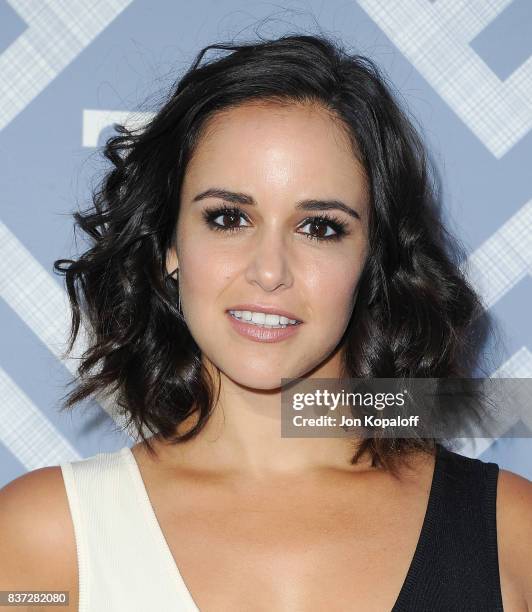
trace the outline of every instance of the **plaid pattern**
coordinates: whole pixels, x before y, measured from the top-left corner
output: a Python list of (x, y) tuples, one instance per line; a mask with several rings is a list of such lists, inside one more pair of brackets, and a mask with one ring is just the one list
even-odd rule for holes
[(383, 0), (357, 0), (360, 5), (466, 125), (496, 158), (501, 158), (532, 129), (532, 57), (518, 67), (503, 83), (470, 46), (469, 42), (510, 4), (512, 0), (491, 0), (487, 2), (480, 0), (437, 0), (432, 3), (425, 0), (398, 0), (394, 2)]
[[(482, 296), (486, 309), (491, 307), (522, 279), (532, 273), (532, 200), (528, 202), (483, 244), (468, 257), (464, 270)], [(532, 377), (532, 367), (528, 375)]]

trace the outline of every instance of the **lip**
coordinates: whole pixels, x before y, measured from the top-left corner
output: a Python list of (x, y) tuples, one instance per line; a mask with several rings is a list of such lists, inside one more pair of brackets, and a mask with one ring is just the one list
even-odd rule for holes
[(250, 304), (239, 304), (226, 309), (226, 313), (230, 310), (235, 311), (245, 311), (262, 312), (266, 314), (277, 314), (285, 317), (289, 319), (295, 320), (299, 323), (305, 322), (298, 318), (295, 314), (272, 305)]
[(289, 325), (284, 328), (268, 328), (262, 327), (242, 321), (234, 317), (229, 312), (225, 312), (234, 330), (241, 335), (252, 341), (270, 343), (282, 341), (296, 334), (302, 323), (298, 323), (294, 325)]

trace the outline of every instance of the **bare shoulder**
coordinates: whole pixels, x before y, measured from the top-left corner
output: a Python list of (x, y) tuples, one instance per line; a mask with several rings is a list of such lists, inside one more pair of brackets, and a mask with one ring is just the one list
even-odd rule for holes
[(514, 593), (516, 598), (511, 600), (513, 605), (507, 609), (532, 609), (532, 482), (525, 478), (512, 472), (501, 469), (498, 477), (496, 510), (497, 516), (497, 534), (502, 593)]
[[(58, 465), (34, 470), (23, 475), (10, 482), (0, 490), (0, 528), (2, 553), (0, 557), (0, 590), (66, 590), (70, 592), (70, 607), (61, 609), (77, 610), (77, 562), (75, 538), (62, 472)], [(51, 607), (39, 608), (33, 606), (27, 609), (35, 612), (39, 609), (52, 609)]]

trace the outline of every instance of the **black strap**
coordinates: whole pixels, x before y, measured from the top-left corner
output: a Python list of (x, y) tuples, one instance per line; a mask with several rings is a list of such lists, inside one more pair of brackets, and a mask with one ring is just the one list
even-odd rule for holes
[(496, 494), (499, 468), (497, 464), (466, 457), (449, 450), (438, 443), (434, 475), (427, 510), (420, 537), (407, 577), (392, 612), (503, 612), (498, 560), (496, 521)]

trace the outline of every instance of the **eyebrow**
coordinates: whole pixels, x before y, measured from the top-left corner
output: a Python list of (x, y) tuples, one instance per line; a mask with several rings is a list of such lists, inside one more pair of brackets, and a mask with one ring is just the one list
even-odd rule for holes
[[(354, 218), (361, 219), (358, 212), (340, 200), (334, 199), (323, 200), (319, 199), (305, 199), (296, 203), (296, 209), (301, 210), (317, 211), (332, 210), (339, 210)], [(239, 192), (234, 192), (219, 188), (210, 188), (195, 196), (192, 201), (195, 202), (208, 198), (219, 198), (229, 202), (237, 204), (254, 206), (256, 203), (252, 196)]]

